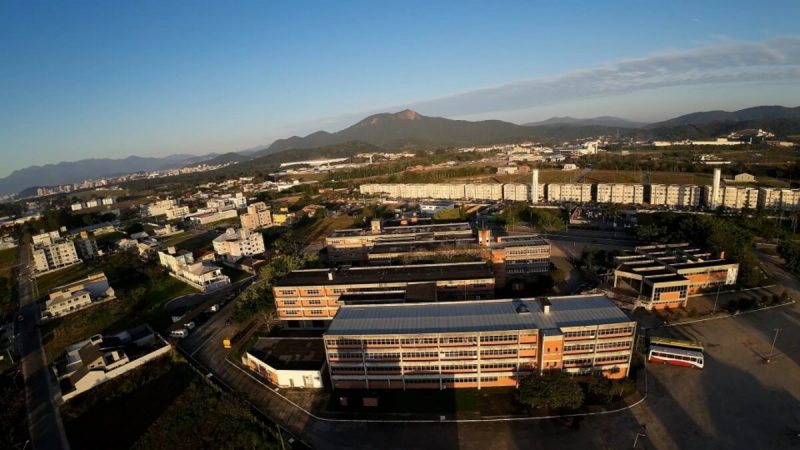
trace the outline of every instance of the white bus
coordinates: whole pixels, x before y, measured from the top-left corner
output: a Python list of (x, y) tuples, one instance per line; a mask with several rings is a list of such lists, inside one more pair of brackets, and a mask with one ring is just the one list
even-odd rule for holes
[(698, 351), (654, 345), (651, 345), (648, 353), (648, 362), (659, 362), (663, 364), (668, 364), (701, 369), (704, 367), (704, 356), (702, 352)]

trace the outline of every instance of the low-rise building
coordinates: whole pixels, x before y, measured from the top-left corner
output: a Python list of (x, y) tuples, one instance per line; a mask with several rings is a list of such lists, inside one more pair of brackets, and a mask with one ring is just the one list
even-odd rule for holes
[(213, 241), (213, 248), (215, 253), (231, 263), (236, 262), (242, 258), (262, 254), (266, 251), (262, 234), (257, 232), (253, 233), (246, 228), (242, 228), (238, 230), (232, 228), (228, 228), (225, 233), (217, 237)]
[(238, 212), (234, 209), (230, 209), (230, 210), (207, 212), (196, 215), (190, 216), (190, 221), (198, 225), (204, 225), (230, 219), (234, 219), (238, 217)]
[(614, 287), (635, 291), (639, 302), (647, 309), (657, 309), (686, 307), (689, 295), (699, 293), (703, 290), (726, 285), (733, 285), (737, 282), (739, 264), (732, 260), (725, 258), (724, 252), (718, 255), (696, 248), (684, 243), (675, 244), (640, 246), (635, 248), (633, 253), (615, 257), (617, 267), (614, 272)]
[(596, 201), (599, 203), (633, 204), (636, 205), (644, 203), (644, 185), (640, 184), (610, 183), (597, 183), (597, 188)]
[(325, 351), (323, 342), (321, 338), (307, 337), (296, 338), (276, 337), (260, 337), (256, 343), (242, 355), (242, 364), (274, 385), (283, 388), (323, 388), (322, 376), (325, 365)]
[(104, 273), (100, 272), (88, 276), (87, 278), (51, 289), (49, 297), (45, 302), (43, 313), (45, 317), (52, 318), (64, 316), (85, 308), (95, 303), (115, 298), (115, 293), (113, 289), (110, 285)]
[(598, 373), (610, 378), (624, 378), (628, 375), (637, 325), (604, 295), (591, 295), (534, 299), (485, 300), (472, 302), (446, 302), (422, 304), (343, 305), (324, 335), (329, 374), (334, 389), (428, 389), (518, 387), (521, 380), (530, 375), (558, 371), (574, 374)]
[(168, 353), (172, 347), (147, 325), (142, 325), (111, 336), (97, 335), (67, 347), (65, 358), (56, 364), (56, 371), (61, 388), (63, 401), (68, 401), (86, 391)]
[(230, 285), (230, 278), (223, 274), (221, 268), (208, 261), (195, 261), (192, 253), (184, 250), (176, 251), (174, 247), (170, 247), (166, 252), (162, 251), (158, 251), (159, 263), (167, 269), (171, 276), (186, 283), (202, 292), (210, 292), (221, 288)]

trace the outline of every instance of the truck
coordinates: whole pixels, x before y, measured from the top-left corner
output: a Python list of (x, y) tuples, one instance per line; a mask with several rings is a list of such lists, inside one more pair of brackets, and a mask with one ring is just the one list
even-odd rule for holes
[(170, 337), (177, 338), (179, 339), (187, 337), (189, 334), (188, 330), (184, 328), (179, 328), (181, 329), (172, 330), (170, 333)]

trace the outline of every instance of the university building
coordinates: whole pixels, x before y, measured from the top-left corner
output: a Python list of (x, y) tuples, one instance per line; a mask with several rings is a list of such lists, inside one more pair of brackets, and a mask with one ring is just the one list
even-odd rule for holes
[(625, 378), (628, 374), (637, 325), (603, 294), (535, 299), (515, 299), (409, 304), (342, 305), (324, 336), (329, 373), (334, 389), (428, 389), (518, 387), (522, 379), (530, 375), (553, 371), (577, 374), (599, 373), (610, 378)]
[(655, 245), (635, 247), (633, 254), (619, 256), (614, 259), (618, 266), (614, 273), (614, 287), (636, 291), (639, 299), (646, 309), (660, 309), (686, 306), (689, 295), (698, 293), (705, 289), (735, 284), (738, 276), (739, 263), (725, 257), (724, 252), (716, 255), (685, 243)]
[[(414, 302), (457, 301), (488, 299), (494, 297), (495, 279), (492, 269), (487, 262), (468, 262), (464, 263), (406, 265), (394, 266), (342, 267), (335, 269), (294, 270), (272, 286), (279, 320), (287, 327), (324, 328), (336, 314), (341, 302), (371, 302), (386, 296), (394, 301)], [(339, 299), (345, 295), (345, 300)]]

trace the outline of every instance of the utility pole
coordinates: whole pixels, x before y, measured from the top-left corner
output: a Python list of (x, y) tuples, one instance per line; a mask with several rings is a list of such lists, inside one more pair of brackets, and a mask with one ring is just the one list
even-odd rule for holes
[(716, 295), (715, 300), (712, 311), (712, 315), (714, 315), (715, 314), (718, 300), (721, 287), (721, 285), (718, 285), (718, 287)]
[(779, 333), (782, 329), (783, 328), (775, 328), (774, 330), (775, 332), (771, 347), (771, 349), (768, 356), (765, 362), (769, 364), (773, 356), (775, 344)]

